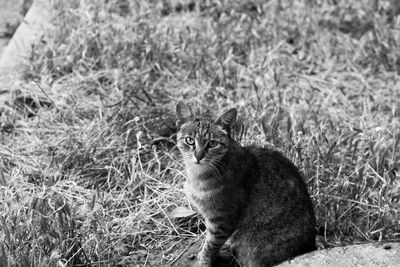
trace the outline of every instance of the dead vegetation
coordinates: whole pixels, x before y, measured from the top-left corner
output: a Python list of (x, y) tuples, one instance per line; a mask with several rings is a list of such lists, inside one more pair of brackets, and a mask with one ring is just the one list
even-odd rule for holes
[(209, 1), (196, 5), (183, 1), (85, 1), (54, 1), (54, 28), (35, 46), (23, 72), (24, 79), (15, 84), (13, 102), (0, 111), (0, 190), (1, 194), (0, 249), (1, 265), (40, 266), (134, 265), (165, 266), (175, 260), (185, 246), (200, 236), (204, 227), (192, 210), (182, 190), (185, 177), (174, 142), (174, 105), (179, 100), (190, 102), (199, 114), (213, 115), (228, 107), (236, 106), (242, 116), (237, 135), (244, 144), (255, 143), (274, 147), (282, 151), (300, 167), (307, 181), (315, 206), (320, 233), (328, 246), (400, 239), (399, 210), (400, 186), (400, 24), (394, 1), (376, 1), (362, 4), (345, 1), (229, 1)]

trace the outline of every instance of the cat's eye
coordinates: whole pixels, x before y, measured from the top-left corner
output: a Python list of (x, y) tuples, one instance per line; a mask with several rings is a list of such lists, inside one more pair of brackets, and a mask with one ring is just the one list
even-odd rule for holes
[(185, 140), (185, 142), (189, 145), (194, 145), (195, 141), (194, 139), (190, 137), (186, 137)]
[(208, 142), (208, 147), (210, 148), (214, 148), (218, 146), (219, 144), (219, 142), (215, 140), (212, 140)]

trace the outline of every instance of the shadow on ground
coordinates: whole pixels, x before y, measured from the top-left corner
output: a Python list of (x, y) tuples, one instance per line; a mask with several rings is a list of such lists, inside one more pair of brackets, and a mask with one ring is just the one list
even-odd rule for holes
[[(181, 256), (169, 266), (178, 267), (184, 267), (193, 266), (196, 262), (196, 257), (200, 249), (203, 240), (197, 240), (185, 248), (183, 248), (178, 252)], [(230, 254), (228, 246), (224, 246), (221, 250), (219, 255), (216, 261), (213, 266), (216, 267), (234, 267), (238, 266), (233, 258)]]

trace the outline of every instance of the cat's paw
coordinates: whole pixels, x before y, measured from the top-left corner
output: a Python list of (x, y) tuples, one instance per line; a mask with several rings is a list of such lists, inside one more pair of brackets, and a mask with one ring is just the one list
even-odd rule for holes
[(212, 267), (212, 264), (210, 263), (208, 263), (197, 261), (194, 266), (195, 267)]
[(195, 263), (194, 267), (212, 267), (212, 264), (211, 259), (210, 259), (206, 257), (205, 256), (203, 252), (202, 251), (198, 254), (196, 264)]

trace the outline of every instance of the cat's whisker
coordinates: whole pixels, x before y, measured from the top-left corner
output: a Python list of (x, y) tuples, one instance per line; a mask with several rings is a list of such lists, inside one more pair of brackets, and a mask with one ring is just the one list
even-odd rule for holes
[(211, 176), (212, 176), (218, 179), (218, 178), (220, 175), (220, 174), (216, 168), (211, 164), (207, 164), (206, 167)]
[(221, 175), (222, 164), (219, 163), (219, 162), (209, 159), (205, 159), (204, 162), (206, 164), (204, 164), (207, 169), (207, 172), (210, 172), (210, 175), (213, 175), (218, 180)]
[(220, 169), (217, 162), (210, 162), (210, 168), (211, 166), (214, 171), (215, 177), (218, 179), (222, 179), (220, 178), (221, 176), (221, 170), (220, 172), (221, 166)]

